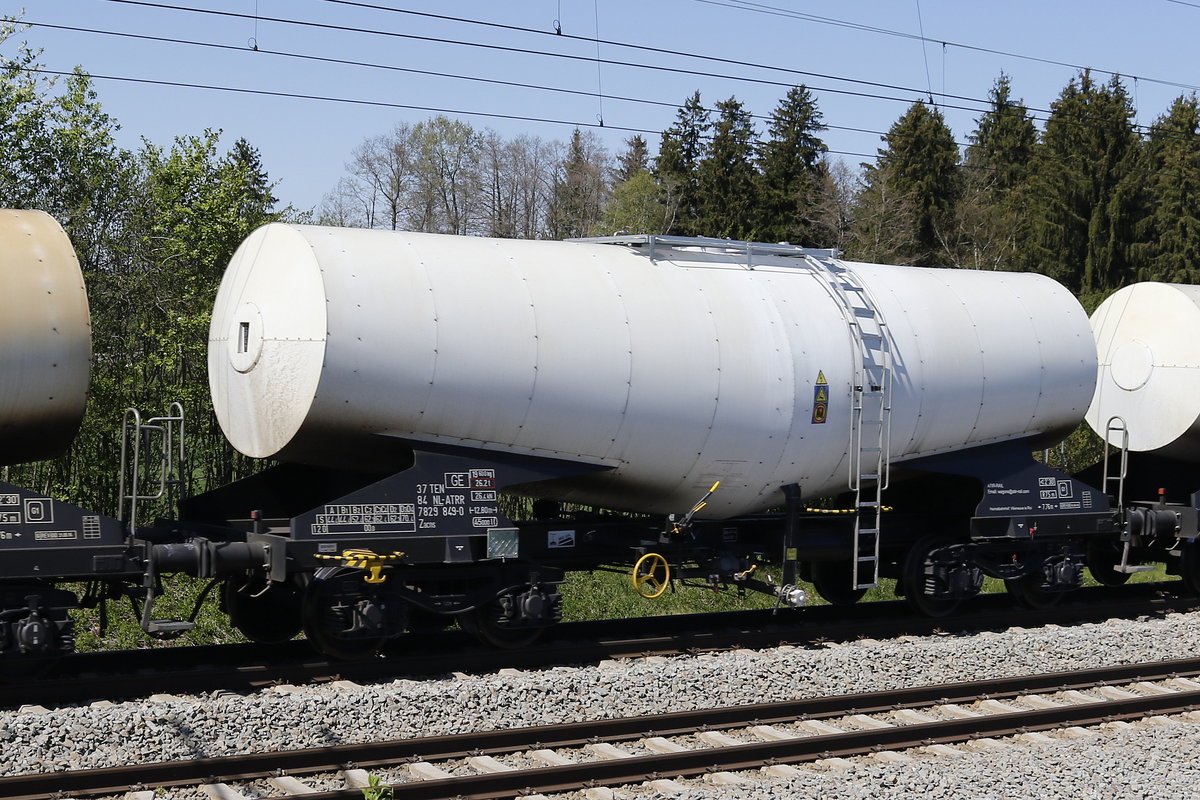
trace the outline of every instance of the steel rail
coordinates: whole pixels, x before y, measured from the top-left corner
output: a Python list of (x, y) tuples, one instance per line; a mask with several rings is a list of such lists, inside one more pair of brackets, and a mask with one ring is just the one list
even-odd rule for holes
[(788, 644), (807, 645), (820, 642), (930, 634), (942, 630), (986, 630), (1018, 625), (1073, 624), (1119, 617), (1129, 618), (1195, 609), (1200, 603), (1196, 598), (1168, 596), (1179, 582), (1110, 588), (1098, 587), (1077, 592), (1070, 604), (1039, 610), (1015, 609), (1003, 594), (982, 597), (958, 614), (937, 619), (915, 616), (903, 601), (867, 603), (849, 607), (819, 606), (774, 616), (768, 611), (733, 612), (563, 624), (549, 632), (542, 646), (515, 651), (500, 651), (481, 647), (457, 630), (422, 638), (421, 653), (404, 653), (405, 640), (382, 658), (360, 662), (332, 662), (313, 653), (305, 641), (289, 642), (282, 646), (236, 645), (164, 648), (157, 650), (84, 654), (67, 659), (36, 680), (11, 672), (21, 664), (0, 665), (0, 707), (31, 703), (50, 704), (218, 690), (253, 691), (275, 683), (314, 683), (336, 679), (371, 681), (462, 671), (465, 663), (476, 673), (508, 667), (535, 669), (561, 663), (587, 663), (606, 659)]
[[(350, 765), (360, 768), (386, 767), (414, 760), (446, 760), (475, 754), (502, 755), (531, 749), (577, 747), (600, 741), (617, 742), (749, 725), (882, 712), (1042, 692), (1092, 688), (1098, 685), (1200, 676), (1200, 658), (1186, 659), (899, 689), (626, 718), (309, 749), (0, 778), (0, 797), (16, 800), (120, 794), (134, 786), (161, 787), (263, 779), (280, 774), (299, 775), (331, 771)], [(908, 747), (956, 741), (1021, 729), (1036, 730), (1182, 710), (1200, 704), (1200, 690), (1089, 704), (823, 736), (807, 736), (783, 741), (542, 769), (494, 775), (456, 778), (453, 791), (446, 780), (396, 784), (396, 797), (502, 797), (560, 790), (558, 781), (579, 788), (574, 782), (624, 783), (645, 780), (648, 775), (693, 775), (715, 770), (743, 769), (769, 762), (792, 763), (835, 755), (867, 752), (880, 746)], [(361, 790), (343, 790), (305, 795), (313, 800), (361, 798)], [(648, 770), (631, 778), (631, 768)]]
[[(773, 764), (795, 764), (824, 758), (863, 755), (883, 749), (897, 750), (939, 744), (954, 744), (986, 736), (997, 736), (1145, 717), (1149, 714), (1179, 712), (1200, 703), (1200, 691), (1110, 701), (876, 729), (703, 749), (666, 754), (584, 762), (570, 765), (391, 784), (394, 800), (435, 800), (448, 797), (475, 799), (520, 797), (543, 792), (565, 792), (593, 786), (634, 784), (663, 777), (695, 777), (711, 773), (754, 769)], [(319, 792), (304, 795), (309, 800), (355, 800), (362, 797), (362, 789)]]

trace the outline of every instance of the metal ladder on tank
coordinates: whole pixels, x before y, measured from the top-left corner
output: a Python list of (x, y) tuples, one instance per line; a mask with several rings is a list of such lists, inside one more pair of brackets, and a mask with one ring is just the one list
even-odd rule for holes
[(881, 548), (882, 491), (887, 488), (890, 466), (890, 424), (893, 360), (885, 320), (867, 288), (853, 271), (835, 260), (810, 257), (808, 261), (818, 267), (816, 272), (824, 279), (841, 306), (851, 332), (855, 348), (849, 447), (849, 484), (854, 496), (854, 522), (852, 555), (851, 588), (856, 591), (878, 586)]

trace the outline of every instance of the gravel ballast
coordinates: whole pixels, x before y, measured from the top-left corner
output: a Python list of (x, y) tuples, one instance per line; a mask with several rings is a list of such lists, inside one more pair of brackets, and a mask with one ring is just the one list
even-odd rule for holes
[[(1200, 652), (1200, 612), (1140, 621), (1118, 620), (1086, 625), (860, 641), (809, 648), (790, 647), (649, 659), (533, 671), (396, 681), (367, 686), (339, 683), (307, 687), (278, 687), (247, 695), (224, 693), (35, 710), (0, 710), (0, 775), (292, 749), (763, 702), (1186, 657)], [(732, 798), (803, 797), (1121, 798), (1194, 796), (1200, 783), (1200, 725), (1173, 717), (1171, 724), (1102, 727), (1090, 738), (1038, 744), (1021, 742), (998, 752), (972, 752), (968, 758), (919, 756), (909, 764), (887, 764), (873, 758), (857, 759), (845, 769), (804, 768), (803, 777), (728, 787), (687, 780), (688, 796)], [(649, 798), (654, 792), (641, 788), (624, 794)]]

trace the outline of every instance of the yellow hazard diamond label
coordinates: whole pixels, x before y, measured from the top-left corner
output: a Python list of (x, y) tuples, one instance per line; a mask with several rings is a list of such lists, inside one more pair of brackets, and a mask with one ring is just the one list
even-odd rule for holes
[(824, 374), (823, 370), (819, 370), (816, 382), (814, 386), (813, 403), (811, 421), (812, 424), (822, 424), (826, 422), (828, 415), (829, 393), (828, 383)]

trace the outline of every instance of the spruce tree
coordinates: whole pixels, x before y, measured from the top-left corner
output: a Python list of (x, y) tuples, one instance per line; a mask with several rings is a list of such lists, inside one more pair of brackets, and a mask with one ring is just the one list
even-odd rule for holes
[[(860, 230), (852, 236), (857, 248), (863, 249), (865, 242), (873, 242), (873, 252), (892, 253), (895, 260), (921, 266), (938, 266), (952, 263), (954, 214), (961, 188), (958, 161), (958, 148), (940, 111), (918, 100), (891, 128), (884, 138), (885, 147), (879, 150), (878, 163), (865, 171), (862, 202), (874, 210), (871, 219), (887, 213), (888, 207), (894, 207), (898, 224), (890, 223), (872, 233)], [(879, 230), (887, 230), (886, 238), (881, 240)]]
[(620, 183), (631, 179), (649, 168), (649, 155), (648, 146), (644, 138), (639, 133), (625, 140), (627, 150), (617, 156), (617, 164), (613, 174), (614, 183)]
[(1002, 73), (989, 93), (990, 108), (977, 122), (977, 129), (970, 135), (963, 173), (964, 193), (957, 208), (958, 230), (957, 263), (976, 268), (1018, 268), (1028, 263), (1020, 243), (1027, 237), (1028, 214), (1026, 198), (1031, 171), (1031, 161), (1037, 142), (1037, 132), (1032, 119), (1022, 102), (1011, 98), (1011, 80)]
[(605, 179), (607, 155), (592, 134), (585, 134), (575, 128), (565, 157), (559, 166), (552, 190), (547, 219), (550, 238), (561, 239), (589, 236), (600, 220), (608, 190)]
[(1193, 96), (1176, 98), (1169, 110), (1152, 125), (1145, 148), (1145, 161), (1150, 212), (1146, 219), (1143, 240), (1147, 242), (1146, 264), (1139, 277), (1144, 280), (1190, 283), (1200, 283), (1200, 102)]
[(654, 170), (654, 177), (660, 188), (663, 204), (668, 210), (671, 220), (667, 233), (678, 235), (696, 235), (696, 224), (699, 213), (698, 166), (705, 152), (705, 137), (711, 125), (708, 110), (702, 105), (699, 91), (687, 99), (677, 113), (676, 121), (663, 133)]
[(262, 164), (260, 151), (243, 137), (236, 141), (229, 155), (230, 160), (245, 172), (245, 193), (244, 202), (248, 204), (248, 213), (264, 209), (270, 211), (279, 200), (271, 193), (274, 187), (270, 182), (265, 169)]
[(1028, 178), (1031, 160), (1037, 140), (1037, 133), (1032, 119), (1022, 101), (1011, 99), (1011, 79), (1002, 73), (989, 93), (990, 108), (977, 122), (977, 129), (970, 137), (970, 145), (966, 152), (966, 163), (972, 170), (971, 178), (985, 183), (997, 200), (1005, 200), (1010, 192), (1022, 186)]
[(1118, 76), (1099, 86), (1086, 70), (1070, 82), (1055, 101), (1036, 155), (1030, 191), (1031, 244), (1032, 266), (1084, 294), (1112, 290), (1131, 277), (1130, 244), (1139, 211), (1136, 187), (1128, 178), (1138, 161), (1138, 139), (1132, 127), (1133, 106)]
[(719, 116), (713, 127), (713, 137), (707, 153), (698, 166), (699, 210), (698, 231), (705, 235), (738, 239), (749, 239), (755, 236), (755, 215), (758, 181), (754, 163), (754, 149), (755, 135), (750, 114), (735, 97), (716, 104)]
[(818, 135), (823, 129), (822, 116), (810, 91), (803, 85), (791, 89), (770, 116), (768, 124), (768, 137), (759, 150), (760, 198), (758, 216), (759, 234), (765, 241), (784, 241), (811, 246), (825, 246), (836, 236), (822, 220), (823, 195), (828, 178), (823, 156), (828, 149)]

